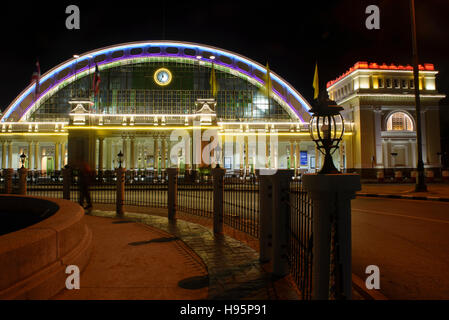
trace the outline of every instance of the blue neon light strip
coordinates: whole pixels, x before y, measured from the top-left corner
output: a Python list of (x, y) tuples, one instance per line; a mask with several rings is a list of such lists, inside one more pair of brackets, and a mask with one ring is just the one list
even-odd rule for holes
[[(156, 42), (147, 42), (131, 43), (98, 50), (92, 52), (88, 52), (75, 59), (63, 63), (49, 71), (40, 79), (40, 83), (43, 83), (63, 70), (69, 67), (74, 70), (75, 61), (77, 64), (86, 60), (92, 59), (91, 62), (98, 56), (103, 54), (107, 55), (113, 51), (140, 48), (143, 50), (142, 54), (124, 56), (116, 58), (110, 58), (97, 64), (106, 65), (113, 62), (153, 56), (168, 57), (181, 57), (194, 60), (199, 60), (211, 62), (212, 60), (205, 56), (200, 59), (184, 54), (182, 49), (193, 49), (197, 51), (211, 51), (215, 56), (220, 55), (225, 56), (233, 60), (244, 62), (252, 68), (265, 73), (266, 69), (257, 63), (237, 54), (225, 51), (212, 47), (195, 44), (172, 42)], [(74, 73), (70, 72), (62, 79), (56, 82), (48, 88), (39, 96), (38, 100), (30, 104), (20, 118), (26, 115), (35, 103), (45, 96), (47, 92), (68, 79), (91, 68), (93, 63), (88, 65)], [(271, 77), (283, 86), (287, 88), (288, 93), (292, 94), (302, 105), (307, 112), (310, 106), (302, 96), (298, 94), (294, 88), (271, 71), (270, 73)], [(1, 119), (2, 123), (34, 89), (35, 83), (23, 91), (12, 105), (8, 109)], [(174, 54), (162, 53), (144, 53), (146, 46), (173, 47), (180, 48), (181, 50)], [(215, 64), (232, 69), (253, 79), (263, 85), (263, 81), (256, 76), (245, 71), (235, 66), (223, 63), (217, 60), (213, 60)], [(297, 116), (304, 122), (297, 110), (289, 103), (285, 97), (273, 88), (273, 92), (284, 101)]]

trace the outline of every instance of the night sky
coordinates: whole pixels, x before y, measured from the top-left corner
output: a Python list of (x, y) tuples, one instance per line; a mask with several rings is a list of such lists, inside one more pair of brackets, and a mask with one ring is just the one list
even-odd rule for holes
[[(220, 1), (164, 1), (126, 1), (56, 2), (43, 4), (37, 1), (25, 4), (18, 1), (3, 10), (0, 22), (2, 32), (1, 69), (7, 76), (2, 78), (0, 105), (2, 111), (29, 84), (36, 59), (39, 58), (42, 74), (54, 66), (77, 54), (105, 46), (125, 42), (145, 40), (180, 40), (215, 46), (242, 54), (264, 65), (269, 61), (270, 68), (292, 84), (309, 102), (313, 95), (312, 84), (315, 62), (318, 61), (321, 86), (344, 72), (357, 61), (402, 64), (412, 64), (409, 0), (367, 1), (354, 0), (332, 1)], [(445, 0), (416, 0), (419, 63), (432, 62), (440, 72), (437, 79), (438, 91), (449, 95), (449, 2)], [(365, 26), (365, 8), (372, 3), (379, 6), (381, 15), (380, 30), (367, 30)], [(78, 5), (81, 12), (81, 30), (69, 30), (65, 29), (66, 7), (70, 4)], [(442, 104), (449, 107), (449, 99), (445, 99)]]

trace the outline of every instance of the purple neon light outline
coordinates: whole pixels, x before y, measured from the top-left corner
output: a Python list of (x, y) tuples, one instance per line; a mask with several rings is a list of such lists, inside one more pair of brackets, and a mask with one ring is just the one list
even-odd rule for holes
[[(258, 63), (236, 53), (222, 49), (199, 44), (184, 42), (148, 41), (135, 42), (99, 49), (82, 54), (81, 58), (67, 60), (48, 71), (44, 75), (41, 79), (41, 84), (69, 67), (70, 71), (67, 76), (55, 82), (41, 94), (37, 100), (31, 103), (25, 110), (21, 117), (28, 113), (31, 107), (51, 90), (63, 82), (91, 68), (91, 61), (84, 67), (77, 71), (71, 71), (76, 68), (74, 65), (89, 59), (94, 59), (98, 56), (119, 50), (131, 50), (137, 48), (142, 49), (142, 53), (135, 55), (130, 54), (115, 58), (111, 58), (98, 63), (100, 65), (106, 65), (118, 61), (123, 61), (138, 58), (155, 56), (160, 57), (170, 57), (172, 58), (181, 57), (193, 60), (199, 60), (194, 56), (187, 55), (181, 50), (174, 54), (166, 53), (149, 53), (145, 52), (148, 47), (158, 46), (163, 48), (174, 47), (181, 49), (189, 48), (199, 51), (208, 51), (225, 56), (236, 62), (240, 61), (250, 65), (254, 69), (264, 72), (265, 68)], [(278, 81), (282, 85), (286, 88), (288, 92), (294, 96), (302, 106), (306, 112), (309, 112), (306, 107), (310, 107), (306, 100), (287, 82), (279, 76), (273, 72), (270, 72), (271, 77)], [(22, 91), (13, 101), (7, 111), (2, 117), (1, 122), (4, 122), (5, 118), (9, 117), (12, 112), (15, 111), (24, 98), (28, 96), (35, 86), (35, 83)], [(214, 63), (238, 72), (257, 81), (264, 86), (264, 82), (254, 74), (253, 75), (240, 68), (236, 65), (229, 65), (214, 59)], [(304, 122), (303, 118), (295, 108), (287, 101), (286, 97), (273, 88), (273, 92), (286, 103), (302, 122)], [(211, 62), (212, 60), (202, 56), (201, 60)]]

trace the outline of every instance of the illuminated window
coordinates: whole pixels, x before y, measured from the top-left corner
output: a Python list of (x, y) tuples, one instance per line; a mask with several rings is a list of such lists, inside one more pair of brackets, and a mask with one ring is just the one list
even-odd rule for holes
[(410, 117), (410, 116), (403, 112), (394, 112), (389, 118), (387, 122), (387, 130), (390, 131), (413, 131), (413, 123)]
[(405, 80), (401, 80), (402, 86), (402, 88), (407, 88), (407, 81)]
[(394, 80), (394, 88), (400, 88), (399, 81), (398, 79), (394, 79), (393, 82)]
[(382, 78), (378, 78), (378, 86), (379, 88), (383, 88), (384, 86), (383, 79)]

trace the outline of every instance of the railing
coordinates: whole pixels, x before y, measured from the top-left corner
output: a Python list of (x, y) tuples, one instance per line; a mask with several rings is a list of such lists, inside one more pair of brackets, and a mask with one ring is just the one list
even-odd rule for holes
[[(327, 219), (318, 219), (319, 215), (327, 217), (331, 209), (321, 210), (329, 204), (317, 195), (315, 188), (329, 185), (311, 183), (317, 176), (309, 175), (302, 177), (304, 184), (298, 179), (292, 179), (290, 171), (277, 172), (275, 176), (245, 177), (224, 177), (223, 169), (213, 169), (212, 177), (191, 175), (177, 176), (177, 172), (170, 169), (168, 177), (164, 172), (155, 175), (152, 171), (105, 171), (97, 174), (90, 188), (92, 203), (117, 204), (117, 214), (119, 206), (128, 205), (165, 208), (175, 208), (174, 213), (167, 216), (172, 220), (178, 211), (206, 218), (214, 218), (213, 223), (214, 232), (223, 232), (223, 224), (259, 239), (260, 253), (270, 251), (274, 274), (281, 275), (290, 273), (304, 300), (312, 299), (312, 278), (314, 282), (314, 298), (327, 297), (327, 288), (315, 284), (329, 282), (324, 275), (329, 276), (329, 272), (312, 273), (330, 266), (329, 270), (335, 270), (335, 258), (326, 266), (325, 258), (317, 259), (320, 254), (327, 255), (329, 245), (319, 241), (314, 241), (317, 237), (326, 238), (327, 230), (319, 234), (313, 234), (313, 228), (325, 228)], [(56, 172), (50, 175), (38, 172), (29, 172), (27, 178), (27, 190), (29, 194), (49, 197), (62, 198), (70, 186), (70, 200), (78, 202), (79, 196), (79, 178), (76, 170), (72, 170), (71, 174)], [(327, 179), (345, 179), (353, 183), (358, 176), (344, 175), (340, 177), (323, 177)], [(14, 177), (8, 170), (8, 181), (24, 182), (24, 176)], [(339, 232), (345, 234), (349, 232), (342, 223), (339, 227)], [(71, 183), (65, 185), (62, 178), (71, 176)], [(341, 219), (350, 218), (350, 211), (340, 215)], [(176, 197), (169, 197), (169, 188), (176, 191)], [(345, 281), (350, 281), (350, 268), (346, 271)], [(339, 242), (340, 247), (350, 248), (343, 242)], [(340, 284), (343, 276), (338, 274)], [(4, 177), (5, 173), (1, 173), (0, 180)], [(350, 267), (350, 261), (344, 264)], [(306, 193), (304, 185), (308, 188)], [(332, 251), (333, 257), (337, 255)]]
[[(27, 176), (27, 194), (37, 196), (63, 199), (63, 179), (62, 175), (60, 171), (47, 172), (37, 171), (28, 171)], [(14, 178), (13, 181), (14, 184)]]
[(259, 191), (258, 182), (255, 177), (224, 177), (224, 197), (223, 201), (224, 207), (224, 217), (223, 222), (231, 227), (243, 232), (247, 233), (254, 237), (259, 238)]
[(313, 235), (312, 231), (313, 223), (313, 204), (307, 193), (303, 188), (299, 180), (295, 180), (290, 183), (289, 198), (288, 202), (289, 208), (288, 231), (288, 259), (290, 272), (302, 295), (302, 298), (307, 300), (311, 299), (312, 289)]
[(164, 174), (156, 174), (152, 171), (128, 171), (125, 175), (125, 198), (124, 205), (142, 206), (158, 208), (167, 208), (167, 202), (168, 182)]
[(204, 217), (212, 218), (213, 214), (213, 190), (212, 179), (203, 177), (196, 179), (196, 177), (184, 176), (178, 177), (177, 194), (177, 208), (181, 211), (191, 214)]

